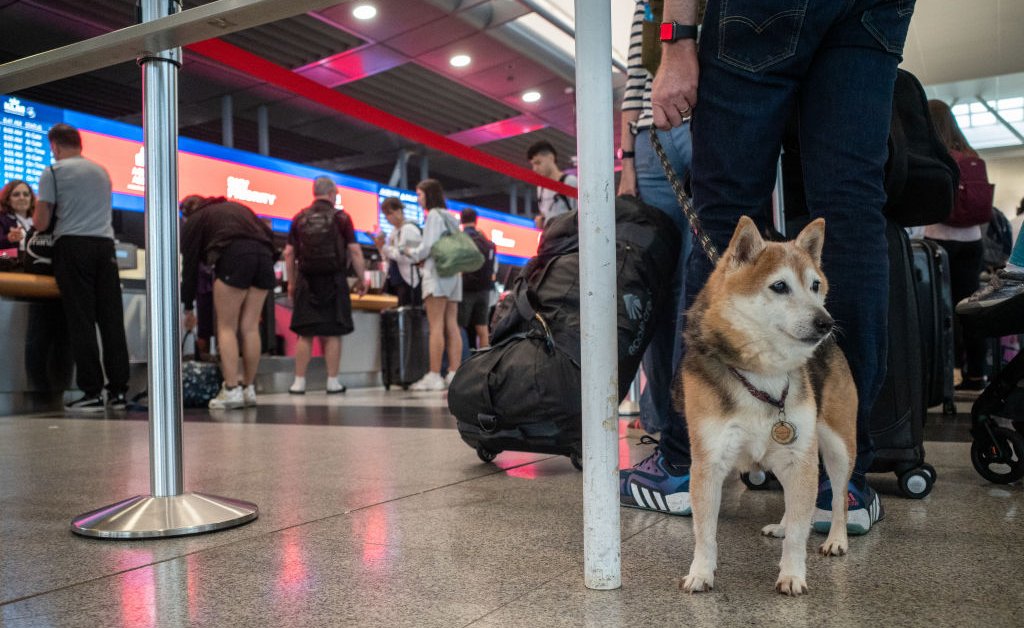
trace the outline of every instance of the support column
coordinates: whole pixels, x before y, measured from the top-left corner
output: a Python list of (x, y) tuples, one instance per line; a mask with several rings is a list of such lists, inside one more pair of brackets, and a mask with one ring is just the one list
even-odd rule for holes
[(222, 145), (226, 147), (234, 147), (233, 136), (233, 97), (229, 94), (223, 96), (221, 100), (222, 118)]
[(584, 564), (585, 586), (592, 589), (615, 589), (621, 587), (620, 520), (618, 497), (618, 446), (615, 246), (612, 95), (611, 74), (607, 67), (611, 52), (611, 21), (609, 3), (575, 0), (576, 32), (577, 137), (579, 161), (582, 405)]
[(533, 211), (533, 203), (536, 192), (535, 188), (530, 186), (526, 186), (523, 191), (523, 215), (528, 217), (532, 215)]
[(269, 129), (268, 110), (266, 105), (261, 105), (257, 108), (258, 154), (269, 156)]
[(424, 153), (420, 161), (420, 181), (430, 178), (429, 171), (429, 154)]
[(514, 215), (519, 215), (518, 206), (518, 184), (514, 181), (509, 184), (509, 205), (508, 212)]
[[(87, 536), (107, 538), (141, 538), (179, 536), (211, 531), (241, 524), (256, 519), (259, 510), (253, 503), (198, 493), (183, 493), (182, 450), (182, 412), (179, 300), (179, 273), (177, 187), (177, 114), (178, 96), (177, 75), (182, 53), (178, 48), (139, 58), (143, 73), (143, 123), (145, 166), (145, 201), (147, 297), (149, 329), (148, 383), (151, 495), (139, 495), (79, 516), (71, 524), (72, 531)], [(143, 22), (168, 16), (171, 3), (166, 0), (141, 0)], [(175, 1), (174, 10), (181, 11), (180, 2)]]

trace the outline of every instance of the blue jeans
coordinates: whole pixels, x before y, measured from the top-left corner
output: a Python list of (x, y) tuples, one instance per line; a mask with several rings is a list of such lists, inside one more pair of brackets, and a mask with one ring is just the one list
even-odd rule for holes
[[(685, 266), (690, 252), (691, 234), (688, 222), (665, 174), (663, 167), (652, 146), (649, 128), (638, 132), (635, 143), (635, 164), (638, 194), (642, 201), (666, 213), (674, 222), (681, 235), (681, 248), (670, 280), (672, 288), (670, 299), (671, 307), (657, 314), (650, 344), (643, 357), (643, 365), (648, 383), (640, 398), (640, 418), (643, 429), (649, 433), (661, 432), (669, 423), (680, 424), (683, 419), (673, 406), (671, 390), (683, 352), (682, 338), (685, 283)], [(658, 131), (658, 137), (680, 181), (684, 180), (690, 168), (692, 149), (689, 123), (668, 131)]]
[[(770, 225), (769, 206), (784, 127), (795, 110), (797, 117), (807, 204), (812, 218), (823, 216), (827, 222), (823, 266), (830, 285), (827, 307), (839, 326), (838, 342), (849, 361), (859, 396), (856, 473), (863, 474), (869, 469), (874, 453), (868, 427), (872, 406), (884, 378), (887, 341), (888, 263), (883, 206), (886, 199), (883, 184), (895, 77), (915, 0), (709, 0), (699, 51), (700, 82), (693, 122), (693, 198), (702, 225), (720, 251), (725, 249), (741, 214), (751, 216), (762, 228)], [(711, 265), (702, 251), (695, 248), (688, 263), (687, 301), (691, 303), (711, 272)], [(662, 435), (662, 448), (669, 456), (674, 448)]]

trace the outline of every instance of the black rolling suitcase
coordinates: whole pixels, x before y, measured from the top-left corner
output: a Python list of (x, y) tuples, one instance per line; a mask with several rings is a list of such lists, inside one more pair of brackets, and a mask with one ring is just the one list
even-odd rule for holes
[(406, 389), (425, 375), (429, 368), (429, 333), (426, 315), (423, 307), (405, 306), (381, 311), (381, 355), (382, 383), (387, 391), (394, 384)]
[(914, 239), (912, 243), (914, 269), (919, 319), (924, 352), (926, 408), (942, 405), (944, 414), (955, 415), (954, 392), (954, 368), (953, 307), (950, 282), (950, 272), (948, 255), (944, 249), (931, 241)]
[(923, 428), (926, 411), (926, 373), (931, 370), (926, 365), (925, 339), (919, 315), (916, 275), (910, 241), (904, 229), (890, 221), (886, 227), (890, 264), (890, 276), (887, 367), (885, 380), (873, 407), (870, 422), (870, 432), (876, 451), (870, 472), (893, 472), (898, 477), (901, 494), (911, 498), (923, 498), (931, 491), (936, 475), (934, 468), (924, 462)]

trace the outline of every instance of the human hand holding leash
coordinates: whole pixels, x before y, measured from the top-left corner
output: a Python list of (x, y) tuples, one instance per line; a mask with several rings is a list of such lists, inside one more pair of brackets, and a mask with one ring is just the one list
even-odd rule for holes
[(664, 130), (679, 126), (691, 117), (697, 102), (697, 91), (699, 75), (696, 42), (689, 40), (681, 40), (663, 46), (662, 59), (659, 69), (652, 86), (652, 110), (654, 125), (658, 128)]

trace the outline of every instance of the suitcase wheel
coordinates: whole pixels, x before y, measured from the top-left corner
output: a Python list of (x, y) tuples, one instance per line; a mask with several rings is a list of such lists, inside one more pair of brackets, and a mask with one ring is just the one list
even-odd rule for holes
[(408, 391), (410, 387), (410, 385), (408, 384), (403, 384), (402, 387), (403, 391)]
[(922, 499), (930, 493), (934, 484), (934, 467), (929, 470), (922, 467), (918, 467), (905, 472), (899, 476), (899, 489), (903, 496), (913, 499)]
[(971, 460), (977, 472), (988, 481), (1001, 484), (1009, 484), (1024, 477), (1024, 437), (1017, 431), (1002, 427), (994, 427), (991, 432), (995, 437), (995, 441), (989, 441), (988, 437), (977, 438), (973, 441), (971, 449)]
[(768, 490), (772, 488), (772, 483), (777, 481), (773, 473), (760, 470), (756, 470), (748, 473), (741, 473), (740, 478), (743, 483), (748, 489), (757, 491), (760, 490)]
[(942, 410), (943, 416), (953, 416), (957, 414), (956, 406), (954, 401), (950, 400), (943, 401)]
[(390, 391), (390, 384), (386, 384), (384, 385), (385, 391)]
[(483, 462), (488, 463), (492, 462), (495, 458), (498, 452), (493, 452), (489, 450), (481, 444), (478, 444), (476, 448), (476, 452), (478, 456)]
[(569, 455), (570, 460), (573, 466), (577, 469), (581, 471), (583, 470), (581, 455), (578, 451), (572, 451)]

